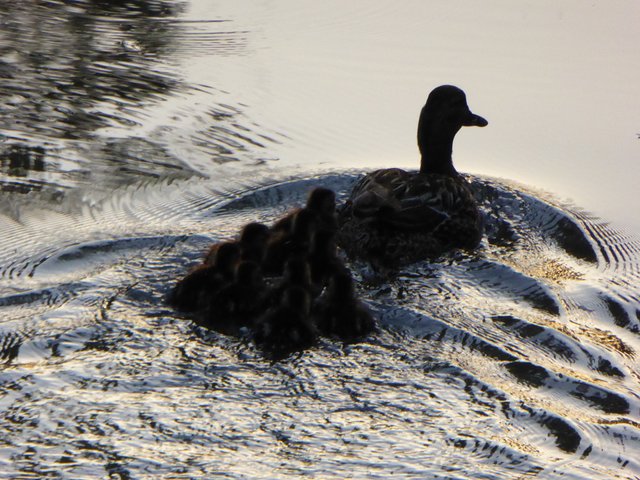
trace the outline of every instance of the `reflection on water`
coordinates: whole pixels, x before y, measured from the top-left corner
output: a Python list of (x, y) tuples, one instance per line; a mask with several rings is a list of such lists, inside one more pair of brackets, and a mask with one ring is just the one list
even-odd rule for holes
[[(343, 198), (359, 175), (342, 167), (358, 153), (391, 166), (404, 153), (396, 136), (400, 128), (410, 137), (407, 164), (417, 157), (414, 136), (417, 112), (429, 85), (416, 61), (423, 37), (411, 34), (426, 13), (457, 30), (471, 10), (461, 8), (426, 12), (424, 4), (373, 2), (369, 7), (270, 2), (258, 6), (235, 2), (86, 1), (4, 2), (0, 9), (0, 389), (0, 477), (7, 478), (215, 478), (334, 477), (481, 478), (638, 478), (640, 474), (640, 374), (637, 367), (640, 326), (640, 243), (585, 212), (545, 194), (508, 182), (480, 176), (469, 177), (486, 217), (486, 235), (477, 253), (454, 253), (435, 262), (410, 265), (382, 284), (369, 285), (366, 266), (352, 264), (360, 294), (378, 315), (381, 331), (362, 343), (347, 346), (327, 340), (303, 354), (278, 363), (267, 362), (249, 340), (206, 331), (164, 305), (164, 295), (213, 241), (234, 236), (241, 225), (253, 220), (269, 222), (303, 200), (312, 184), (333, 187)], [(412, 71), (407, 118), (399, 118), (380, 55), (397, 68)], [(470, 102), (499, 129), (500, 109), (482, 98), (480, 85), (470, 91)], [(437, 49), (429, 59), (435, 71), (450, 60)], [(276, 82), (265, 64), (290, 67)], [(314, 173), (326, 157), (336, 157), (328, 172)], [(335, 87), (341, 101), (321, 89), (319, 85)], [(388, 151), (379, 149), (378, 137), (391, 141)], [(457, 65), (460, 79), (476, 74)], [(412, 12), (414, 23), (395, 25)], [(358, 88), (343, 79), (355, 74)], [(325, 39), (307, 49), (311, 38)], [(519, 5), (509, 18), (522, 16)], [(509, 157), (515, 171), (520, 159)]]
[[(153, 108), (176, 98), (184, 104), (174, 115), (175, 122), (199, 120), (198, 132), (190, 132), (189, 143), (201, 156), (208, 155), (214, 163), (237, 161), (249, 148), (263, 148), (263, 142), (274, 141), (268, 136), (257, 137), (237, 118), (242, 116), (242, 107), (229, 99), (217, 99), (214, 88), (187, 84), (175, 64), (184, 45), (177, 41), (187, 31), (194, 33), (193, 23), (180, 21), (179, 16), (185, 6), (184, 2), (143, 1), (135, 2), (87, 2), (48, 2), (31, 5), (19, 2), (7, 2), (2, 12), (0, 69), (2, 73), (0, 115), (1, 190), (10, 193), (40, 191), (45, 202), (61, 202), (67, 195), (96, 197), (97, 193), (150, 178), (183, 178), (196, 174), (173, 150), (180, 139), (170, 125), (159, 125), (152, 133), (146, 128), (155, 122)], [(208, 55), (227, 55), (244, 49), (244, 33), (222, 26), (227, 22), (216, 19), (197, 24), (200, 31), (194, 40), (208, 43)], [(187, 98), (203, 90), (209, 90), (207, 110), (196, 118)], [(15, 197), (4, 197), (4, 201), (16, 202)]]
[[(118, 174), (117, 165), (131, 163), (116, 144), (94, 139), (99, 129), (113, 124), (125, 128), (138, 124), (141, 108), (179, 88), (181, 83), (175, 72), (165, 66), (177, 26), (165, 18), (173, 18), (179, 10), (180, 3), (141, 2), (44, 2), (33, 4), (26, 2), (5, 2), (2, 11), (2, 30), (0, 34), (3, 102), (0, 106), (0, 126), (3, 136), (2, 151), (2, 190), (26, 192), (46, 188), (64, 194), (64, 189), (79, 183), (104, 183), (106, 179), (92, 178), (90, 161), (95, 160), (104, 175), (110, 170)], [(75, 150), (90, 152), (93, 158), (79, 158)]]

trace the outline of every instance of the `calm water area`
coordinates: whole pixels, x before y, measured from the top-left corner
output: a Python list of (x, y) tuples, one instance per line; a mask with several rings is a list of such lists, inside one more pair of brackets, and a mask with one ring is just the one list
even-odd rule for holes
[[(636, 1), (373, 1), (90, 0), (0, 1), (0, 478), (241, 478), (634, 479), (640, 478), (640, 207), (637, 190), (640, 173), (640, 4)], [(205, 330), (166, 305), (165, 296), (212, 242), (233, 237), (247, 221), (271, 222), (303, 201), (311, 185), (327, 185), (343, 200), (361, 173), (382, 167), (417, 169), (416, 120), (430, 90), (444, 83), (464, 88), (470, 108), (490, 121), (488, 127), (463, 129), (454, 141), (454, 163), (468, 177), (487, 221), (487, 234), (478, 250), (406, 266), (383, 285), (368, 285), (358, 264), (353, 269), (360, 295), (376, 316), (380, 331), (352, 346), (325, 338), (314, 348), (276, 363), (267, 360), (251, 341)], [(489, 241), (498, 218), (512, 226), (518, 240), (505, 246)]]

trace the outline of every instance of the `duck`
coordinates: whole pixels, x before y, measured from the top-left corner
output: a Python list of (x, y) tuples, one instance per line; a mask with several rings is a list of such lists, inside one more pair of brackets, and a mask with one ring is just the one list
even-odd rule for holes
[(305, 207), (296, 209), (286, 215), (275, 223), (272, 228), (273, 232), (286, 231), (290, 231), (292, 227), (294, 219), (299, 212), (303, 210), (310, 212), (314, 218), (316, 225), (316, 230), (322, 231), (335, 232), (337, 229), (336, 202), (336, 196), (334, 191), (328, 188), (322, 187), (316, 187), (309, 191)]
[(452, 146), (455, 135), (463, 127), (471, 126), (484, 127), (489, 123), (485, 118), (471, 112), (463, 90), (453, 85), (441, 85), (430, 92), (419, 118), (417, 140), (421, 158), (420, 168), (418, 172), (392, 168), (377, 170), (366, 175), (357, 182), (346, 201), (338, 211), (337, 243), (350, 258), (367, 260), (380, 265), (392, 266), (436, 257), (454, 248), (475, 248), (482, 238), (482, 217), (469, 184), (465, 178), (456, 171), (452, 159)]
[(310, 265), (306, 257), (302, 255), (295, 255), (286, 260), (283, 270), (282, 276), (273, 279), (272, 284), (268, 291), (266, 301), (266, 305), (271, 306), (279, 304), (283, 296), (285, 291), (294, 286), (299, 287), (308, 292), (312, 300), (316, 297), (318, 293), (312, 281), (311, 276)]
[[(240, 248), (240, 258), (243, 260), (250, 260), (261, 264), (263, 259), (268, 239), (271, 233), (269, 227), (259, 222), (250, 222), (243, 227), (240, 232), (239, 237), (236, 242)], [(235, 243), (233, 242), (218, 242), (209, 247), (204, 256), (203, 264), (214, 264), (218, 248), (225, 243)]]
[(216, 292), (233, 280), (234, 276), (235, 266), (239, 260), (241, 251), (239, 245), (235, 242), (222, 242), (213, 246), (206, 261), (198, 265), (176, 284), (169, 295), (168, 303), (183, 312), (194, 312), (205, 308)]
[(310, 316), (311, 300), (309, 292), (302, 287), (293, 285), (284, 290), (280, 303), (270, 308), (256, 320), (253, 330), (254, 334), (254, 341), (275, 359), (283, 358), (294, 352), (303, 350), (315, 344), (318, 337), (318, 331)]
[(268, 240), (271, 234), (269, 227), (267, 225), (257, 222), (250, 222), (244, 226), (240, 234), (239, 242), (241, 250), (240, 260), (250, 261), (261, 265), (265, 254)]
[(213, 265), (200, 264), (190, 270), (182, 279), (180, 279), (170, 292), (167, 298), (167, 303), (182, 312), (196, 312), (200, 307), (200, 299), (203, 293), (208, 290), (212, 279), (215, 275), (214, 269)]
[(212, 247), (211, 251), (216, 253), (207, 257), (205, 264), (213, 266), (216, 273), (220, 275), (223, 280), (232, 281), (235, 275), (236, 266), (240, 259), (241, 255), (241, 248), (239, 242), (230, 241), (226, 241), (215, 244), (215, 248)]
[(265, 287), (259, 263), (249, 260), (242, 260), (236, 265), (233, 281), (225, 285), (212, 295), (206, 318), (206, 322), (210, 328), (214, 327), (217, 331), (225, 331), (236, 334), (242, 327), (250, 326), (254, 317), (260, 313), (264, 303)]
[(330, 231), (323, 230), (319, 230), (314, 233), (311, 244), (309, 253), (307, 257), (310, 269), (310, 274), (312, 283), (317, 291), (321, 291), (327, 285), (331, 275), (343, 268), (346, 268), (342, 260), (338, 257), (337, 246), (335, 240), (335, 233)]
[(337, 337), (348, 343), (355, 341), (375, 331), (376, 327), (374, 317), (366, 306), (357, 298), (352, 277), (349, 270), (345, 267), (337, 271), (331, 276), (327, 289), (316, 301), (313, 306), (312, 318), (321, 334), (331, 337)]
[(302, 208), (291, 217), (290, 226), (287, 228), (272, 229), (272, 233), (267, 243), (263, 264), (263, 269), (266, 275), (282, 275), (284, 267), (288, 259), (295, 256), (306, 256), (309, 252), (313, 236), (316, 229), (316, 214), (310, 210)]

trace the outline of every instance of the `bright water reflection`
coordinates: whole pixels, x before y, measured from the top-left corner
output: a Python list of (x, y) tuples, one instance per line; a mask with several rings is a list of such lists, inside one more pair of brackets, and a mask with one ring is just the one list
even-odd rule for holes
[[(537, 190), (548, 189), (639, 233), (635, 196), (640, 105), (633, 89), (640, 81), (636, 54), (638, 3), (536, 2), (527, 6), (500, 1), (435, 5), (429, 2), (268, 2), (61, 1), (0, 4), (0, 312), (0, 476), (7, 478), (198, 478), (350, 477), (457, 478), (637, 478), (640, 474), (640, 374), (637, 369), (640, 323), (640, 244), (632, 237)], [(455, 160), (460, 170), (505, 177), (535, 186), (536, 190), (481, 176), (471, 178), (487, 220), (487, 234), (479, 251), (410, 266), (384, 285), (360, 285), (361, 294), (378, 314), (382, 331), (361, 344), (346, 346), (328, 341), (294, 359), (268, 364), (250, 342), (204, 331), (164, 306), (163, 296), (210, 242), (232, 236), (248, 220), (270, 221), (301, 201), (310, 185), (321, 183), (344, 195), (357, 176), (347, 168), (386, 165), (417, 166), (416, 117), (429, 89), (447, 81), (466, 89), (471, 107), (491, 121), (487, 129), (467, 129), (456, 139)], [(500, 242), (497, 232), (507, 224), (514, 232), (513, 242)]]
[(632, 1), (586, 3), (578, 0), (560, 3), (549, 0), (522, 5), (503, 0), (495, 0), (478, 5), (468, 2), (434, 4), (430, 2), (356, 1), (346, 6), (338, 0), (327, 2), (272, 1), (250, 6), (222, 1), (212, 8), (207, 2), (194, 2), (186, 14), (193, 18), (233, 17), (238, 28), (248, 30), (246, 55), (238, 61), (227, 60), (214, 66), (207, 62), (183, 61), (183, 66), (189, 77), (236, 92), (237, 98), (247, 104), (253, 118), (296, 139), (277, 150), (279, 158), (298, 163), (365, 166), (394, 165), (416, 168), (415, 128), (418, 114), (430, 88), (446, 82), (461, 86), (468, 94), (471, 108), (491, 121), (488, 129), (467, 132), (456, 139), (455, 158), (461, 170), (504, 177), (553, 192), (639, 233), (640, 208), (636, 198), (636, 181), (640, 176), (640, 100), (636, 87), (640, 82), (640, 66), (637, 60), (639, 3)]

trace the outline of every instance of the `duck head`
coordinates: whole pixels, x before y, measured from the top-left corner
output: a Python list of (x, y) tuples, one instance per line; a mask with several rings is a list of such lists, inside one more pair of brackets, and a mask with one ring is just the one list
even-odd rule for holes
[(240, 259), (240, 252), (241, 254), (240, 246), (234, 242), (225, 242), (220, 244), (216, 251), (214, 265), (216, 270), (228, 277), (233, 278), (235, 266)]
[(335, 193), (329, 189), (321, 187), (315, 187), (309, 194), (306, 205), (308, 209), (312, 210), (321, 214), (331, 215), (335, 212), (336, 202)]
[(261, 223), (255, 222), (251, 222), (243, 227), (240, 237), (240, 242), (244, 244), (257, 245), (261, 245), (265, 243), (268, 238), (270, 234), (269, 228), (265, 225)]
[(242, 230), (240, 236), (241, 258), (244, 260), (251, 260), (259, 262), (263, 260), (267, 245), (267, 242), (270, 236), (270, 229), (265, 225), (257, 222), (253, 222), (246, 225)]
[(444, 85), (436, 88), (431, 92), (421, 112), (418, 127), (418, 144), (421, 155), (421, 173), (436, 173), (457, 176), (457, 172), (453, 166), (451, 155), (453, 139), (462, 126), (475, 126), (484, 127), (489, 123), (482, 117), (471, 112), (467, 104), (465, 93), (460, 88), (450, 85)]

